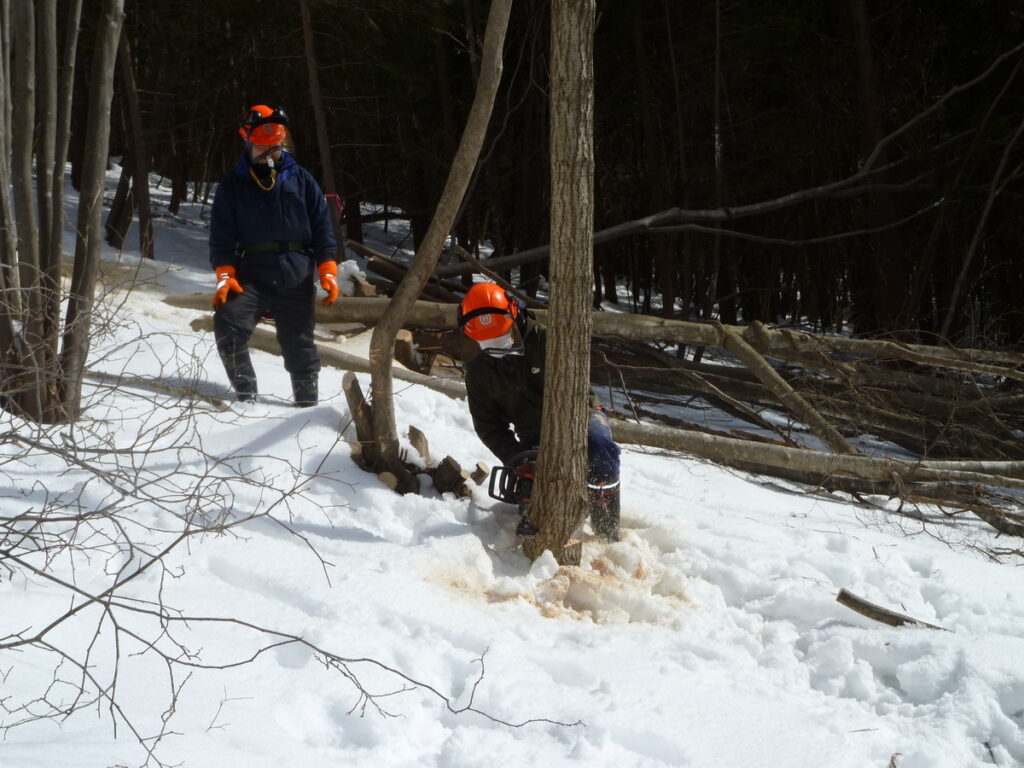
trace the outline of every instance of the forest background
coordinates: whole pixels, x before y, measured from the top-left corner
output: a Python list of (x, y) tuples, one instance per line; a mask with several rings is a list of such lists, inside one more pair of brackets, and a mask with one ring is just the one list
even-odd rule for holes
[[(595, 246), (595, 301), (616, 301), (615, 281), (629, 286), (632, 310), (724, 322), (809, 323), (812, 329), (976, 345), (1016, 346), (1024, 336), (1022, 195), (1024, 89), (1020, 88), (1024, 6), (1019, 0), (908, 0), (891, 4), (862, 0), (600, 1), (595, 46), (595, 231), (600, 231), (676, 207), (689, 211), (724, 211), (724, 215), (611, 238)], [(297, 158), (322, 179), (301, 14), (303, 4), (310, 14), (335, 187), (345, 201), (345, 234), (361, 242), (365, 201), (409, 217), (414, 241), (426, 232), (471, 102), (488, 3), (483, 0), (312, 0), (263, 4), (127, 0), (125, 20), (141, 114), (141, 143), (134, 140), (123, 75), (116, 78), (110, 153), (129, 157), (140, 143), (152, 170), (173, 182), (172, 212), (184, 197), (203, 198), (238, 157), (238, 116), (253, 102), (280, 105), (290, 114)], [(485, 241), (499, 257), (547, 244), (549, 205), (548, 109), (549, 9), (545, 0), (519, 0), (513, 6), (505, 47), (505, 71), (482, 156), (453, 232), (457, 244), (474, 254)], [(84, 99), (95, 15), (84, 2), (75, 99)], [(74, 108), (70, 157), (76, 170), (83, 154), (85, 108)], [(547, 265), (543, 260), (522, 266), (520, 284), (534, 290)], [(885, 137), (870, 173), (852, 184), (820, 189), (853, 176)], [(760, 205), (792, 194), (785, 204)]]

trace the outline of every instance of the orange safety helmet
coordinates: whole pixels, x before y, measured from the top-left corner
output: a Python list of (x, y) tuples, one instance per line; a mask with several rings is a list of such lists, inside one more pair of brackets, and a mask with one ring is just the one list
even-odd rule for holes
[(281, 108), (272, 108), (263, 104), (253, 106), (244, 114), (239, 132), (243, 139), (249, 143), (261, 146), (275, 146), (283, 143), (288, 134), (288, 117)]
[(496, 338), (510, 332), (521, 311), (517, 303), (501, 286), (491, 282), (481, 282), (472, 286), (461, 303), (458, 311), (457, 322), (467, 336), (477, 341), (483, 341)]

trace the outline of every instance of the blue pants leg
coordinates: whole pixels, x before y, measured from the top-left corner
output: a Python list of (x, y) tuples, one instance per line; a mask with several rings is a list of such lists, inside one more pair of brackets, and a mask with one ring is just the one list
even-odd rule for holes
[(620, 501), (620, 448), (613, 440), (608, 420), (603, 411), (595, 410), (592, 414), (588, 429), (588, 489), (590, 497), (590, 512), (591, 526), (596, 536), (610, 542), (618, 541), (619, 535)]
[(620, 448), (613, 440), (607, 417), (601, 410), (593, 410), (588, 427), (588, 483), (606, 483), (618, 480), (620, 465)]

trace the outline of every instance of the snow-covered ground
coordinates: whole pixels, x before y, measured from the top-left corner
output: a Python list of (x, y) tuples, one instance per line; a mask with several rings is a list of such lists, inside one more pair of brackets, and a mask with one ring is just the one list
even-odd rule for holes
[[(0, 652), (0, 720), (5, 726), (71, 706), (85, 671), (84, 709), (8, 728), (0, 745), (2, 768), (179, 764), (187, 766), (611, 766), (929, 768), (1024, 765), (1024, 576), (1019, 559), (998, 563), (983, 552), (997, 545), (984, 526), (913, 516), (820, 496), (676, 455), (630, 447), (623, 450), (623, 538), (610, 546), (586, 540), (582, 568), (560, 568), (548, 555), (531, 564), (515, 546), (512, 511), (475, 486), (471, 501), (425, 489), (423, 496), (398, 496), (353, 464), (345, 441), (353, 438), (339, 370), (326, 367), (321, 376), (322, 403), (311, 410), (290, 408), (290, 384), (279, 357), (253, 352), (263, 395), (256, 404), (231, 404), (211, 336), (188, 328), (198, 312), (168, 307), (164, 294), (212, 290), (199, 208), (157, 222), (157, 263), (140, 263), (134, 252), (104, 255), (113, 277), (138, 272), (135, 291), (109, 293), (110, 324), (92, 352), (83, 423), (40, 431), (5, 414), (0, 417), (0, 515), (7, 519), (62, 507), (81, 516), (70, 548), (46, 558), (4, 539), (0, 575), (0, 638), (33, 637), (73, 607), (82, 607), (34, 645)], [(426, 433), (434, 459), (450, 454), (465, 466), (494, 459), (474, 435), (465, 403), (416, 386), (395, 386), (400, 434), (413, 424)], [(890, 627), (868, 620), (834, 601), (840, 588), (951, 631)], [(113, 599), (88, 600), (117, 585)], [(367, 343), (357, 336), (348, 342), (356, 353)]]

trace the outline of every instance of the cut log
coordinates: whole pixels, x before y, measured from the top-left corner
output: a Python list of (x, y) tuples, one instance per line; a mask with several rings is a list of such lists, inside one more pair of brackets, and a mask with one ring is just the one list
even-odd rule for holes
[(461, 496), (467, 496), (471, 494), (465, 484), (468, 474), (461, 467), (457, 461), (450, 456), (446, 456), (433, 471), (433, 480), (435, 488), (441, 493), (451, 492)]
[(397, 332), (394, 344), (394, 358), (405, 367), (413, 371), (423, 373), (420, 357), (414, 346), (412, 332), (406, 329), (401, 329)]
[(490, 472), (488, 465), (481, 461), (477, 461), (475, 468), (471, 473), (470, 478), (478, 485), (482, 485), (484, 481), (488, 479)]
[(937, 626), (879, 606), (841, 588), (836, 597), (837, 602), (873, 620), (895, 627), (907, 625), (915, 625), (939, 631), (950, 631), (942, 627)]
[(429, 445), (425, 434), (415, 426), (410, 425), (408, 431), (408, 436), (410, 443), (413, 447), (421, 456), (426, 466), (430, 465)]
[(372, 424), (372, 412), (371, 407), (366, 401), (355, 375), (351, 372), (347, 372), (343, 377), (342, 386), (356, 430), (357, 437), (360, 447), (358, 462), (362, 468), (369, 470), (373, 468), (377, 458), (378, 452)]

